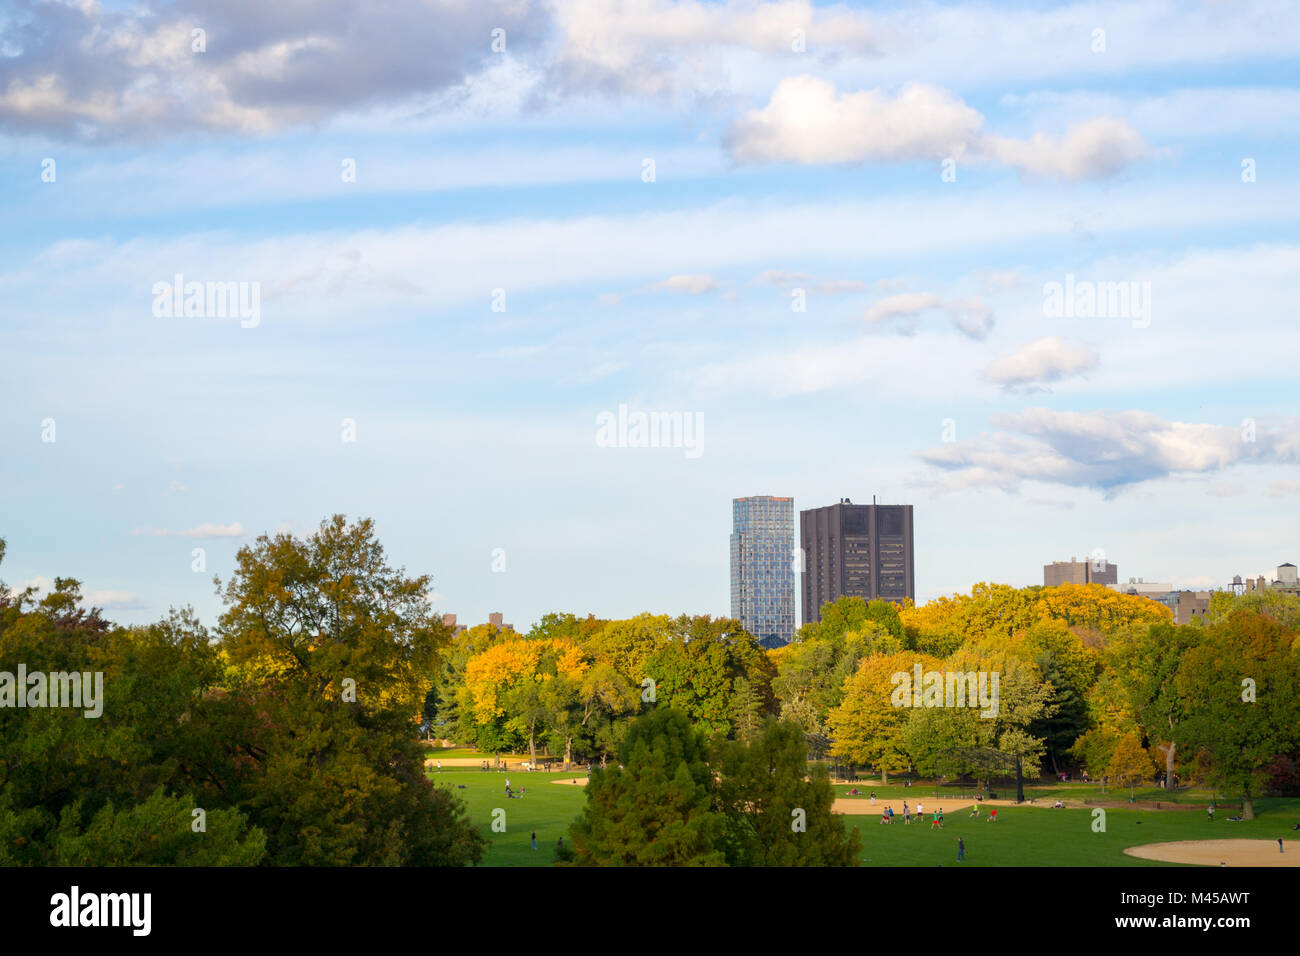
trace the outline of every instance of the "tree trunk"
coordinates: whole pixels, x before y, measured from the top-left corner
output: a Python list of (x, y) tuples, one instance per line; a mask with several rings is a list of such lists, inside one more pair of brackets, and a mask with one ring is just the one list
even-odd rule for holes
[(1174, 779), (1174, 761), (1176, 749), (1176, 743), (1171, 740), (1168, 746), (1158, 743), (1156, 745), (1157, 749), (1161, 751), (1165, 754), (1166, 761), (1165, 776), (1165, 788), (1167, 792), (1172, 792), (1175, 786)]
[(1023, 777), (1021, 756), (1017, 754), (1016, 759), (1016, 781), (1017, 795), (1016, 800), (1017, 804), (1024, 802)]
[(572, 748), (572, 736), (568, 736), (566, 739), (566, 744), (564, 762), (565, 760), (565, 770), (567, 771), (571, 762)]
[(888, 786), (888, 779), (887, 770), (882, 764), (881, 771), (881, 786)]
[(1248, 791), (1243, 794), (1242, 807), (1242, 817), (1243, 821), (1252, 820), (1256, 819), (1253, 807), (1253, 801)]
[(535, 732), (536, 720), (530, 722), (530, 736), (529, 743), (531, 764), (535, 769), (536, 763), (536, 753)]

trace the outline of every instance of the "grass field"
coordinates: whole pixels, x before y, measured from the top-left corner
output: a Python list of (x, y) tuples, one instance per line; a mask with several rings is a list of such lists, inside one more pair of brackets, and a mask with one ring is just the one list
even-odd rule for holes
[[(892, 825), (880, 825), (878, 815), (848, 817), (849, 826), (857, 826), (863, 838), (862, 866), (955, 866), (957, 837), (966, 841), (965, 866), (1177, 866), (1124, 855), (1124, 848), (1146, 843), (1233, 838), (1275, 839), (1297, 837), (1290, 827), (1300, 821), (1300, 799), (1257, 799), (1257, 820), (1230, 824), (1231, 801), (1219, 798), (1216, 819), (1211, 824), (1202, 809), (1161, 810), (1107, 807), (1105, 833), (1094, 832), (1091, 809), (1050, 809), (1050, 803), (1059, 798), (1067, 802), (1083, 800), (1127, 803), (1128, 792), (1088, 785), (1057, 784), (1025, 789), (1038, 803), (1034, 806), (998, 806), (998, 822), (988, 824), (986, 806), (978, 819), (970, 819), (968, 810), (946, 813), (944, 830), (932, 829), (929, 821), (904, 827), (900, 815)], [(548, 866), (554, 863), (556, 842), (561, 835), (569, 846), (568, 828), (585, 803), (584, 788), (555, 785), (551, 780), (582, 778), (580, 774), (512, 772), (508, 774), (459, 768), (428, 775), (440, 785), (450, 787), (467, 804), (471, 818), (489, 842), (483, 866)], [(899, 814), (904, 797), (913, 808), (919, 796), (929, 812), (944, 804), (944, 797), (969, 798), (970, 790), (928, 786), (865, 786), (835, 784), (833, 794), (843, 800), (853, 786), (857, 786), (863, 801), (874, 788), (878, 808), (890, 803)], [(1211, 794), (1179, 791), (1174, 802), (1203, 805)], [(1137, 791), (1138, 800), (1171, 803), (1159, 788)], [(498, 807), (506, 812), (506, 833), (491, 830), (492, 812)], [(505, 799), (504, 786), (507, 775), (513, 788), (525, 787), (523, 799)], [(531, 850), (530, 832), (537, 831), (538, 850)], [(1014, 789), (998, 789), (998, 797), (1013, 797)]]
[[(557, 840), (563, 835), (566, 845), (571, 845), (568, 829), (586, 801), (584, 788), (552, 784), (555, 779), (582, 779), (586, 774), (529, 772), (485, 772), (474, 769), (457, 768), (427, 774), (435, 783), (452, 789), (467, 805), (471, 818), (489, 843), (482, 866), (549, 866), (554, 863)], [(492, 832), (493, 809), (505, 810), (506, 832)], [(513, 791), (523, 786), (526, 792), (521, 799), (506, 799), (504, 788), (508, 776)], [(537, 831), (538, 850), (531, 850), (530, 832)]]

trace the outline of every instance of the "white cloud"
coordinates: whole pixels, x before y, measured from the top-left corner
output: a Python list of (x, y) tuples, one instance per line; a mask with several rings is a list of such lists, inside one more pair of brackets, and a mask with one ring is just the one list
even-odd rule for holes
[(946, 299), (934, 293), (901, 293), (878, 300), (868, 310), (866, 318), (869, 323), (876, 324), (901, 320), (902, 330), (909, 334), (915, 331), (917, 318), (926, 312), (941, 309), (947, 312), (955, 328), (968, 338), (980, 340), (986, 337), (993, 327), (995, 319), (992, 309), (983, 301), (973, 297)]
[(929, 310), (941, 308), (944, 303), (941, 297), (933, 293), (901, 293), (876, 301), (868, 310), (866, 317), (868, 322), (875, 323), (884, 322), (899, 318), (910, 318)]
[(1294, 481), (1278, 481), (1271, 484), (1267, 492), (1270, 497), (1287, 497), (1300, 494), (1300, 482)]
[(144, 600), (134, 593), (126, 590), (103, 589), (93, 590), (85, 594), (82, 603), (88, 607), (96, 607), (106, 610), (140, 610), (146, 607)]
[(1027, 141), (984, 134), (984, 116), (944, 89), (912, 82), (893, 95), (879, 88), (840, 93), (831, 82), (807, 74), (783, 79), (764, 108), (752, 110), (734, 122), (725, 137), (726, 148), (736, 162), (826, 164), (919, 160), (994, 161), (1030, 174), (1070, 180), (1110, 176), (1151, 153), (1139, 134), (1122, 119), (1102, 116), (1070, 128), (1062, 139), (1039, 132)]
[(227, 525), (223, 525), (212, 523), (204, 523), (190, 529), (180, 530), (137, 528), (132, 531), (132, 536), (165, 537), (178, 537), (198, 539), (205, 538), (234, 538), (243, 537), (247, 534), (238, 521)]
[(997, 360), (988, 366), (984, 375), (988, 381), (1009, 388), (1043, 386), (1067, 376), (1082, 374), (1095, 368), (1099, 359), (1095, 352), (1084, 347), (1070, 344), (1060, 335), (1039, 339), (1024, 346), (1011, 355)]
[(696, 90), (705, 91), (726, 88), (729, 80), (727, 64), (718, 54), (727, 50), (785, 58), (792, 54), (796, 30), (803, 30), (808, 53), (871, 53), (874, 49), (874, 32), (867, 16), (840, 5), (817, 8), (808, 0), (725, 0), (713, 4), (695, 0), (559, 0), (552, 7), (563, 45), (551, 69), (557, 85), (566, 90), (602, 89), (656, 96)]
[(1023, 481), (1037, 481), (1077, 487), (1093, 487), (1111, 495), (1126, 486), (1179, 474), (1214, 473), (1240, 463), (1280, 463), (1300, 460), (1300, 429), (1293, 423), (1277, 430), (1259, 433), (1255, 442), (1243, 442), (1239, 427), (1212, 424), (1167, 421), (1144, 411), (1059, 412), (1041, 407), (1017, 413), (995, 415), (990, 422), (1004, 431), (983, 434), (972, 440), (939, 446), (920, 453), (921, 460), (949, 474), (945, 488), (991, 486), (1014, 491)]
[(840, 94), (832, 83), (809, 74), (784, 79), (773, 92), (766, 107), (750, 111), (730, 126), (725, 143), (734, 160), (744, 163), (787, 162), (811, 164), (937, 159), (964, 154), (968, 145), (977, 139), (984, 119), (980, 113), (943, 90), (923, 84), (909, 84), (895, 97), (879, 89)]
[(672, 292), (693, 295), (700, 295), (717, 289), (718, 283), (716, 279), (708, 275), (694, 274), (681, 274), (672, 276), (652, 286), (653, 291)]

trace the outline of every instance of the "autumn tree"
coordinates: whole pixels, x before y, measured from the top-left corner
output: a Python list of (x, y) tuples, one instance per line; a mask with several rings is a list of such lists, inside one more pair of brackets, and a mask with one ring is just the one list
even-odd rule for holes
[(852, 763), (878, 768), (883, 783), (887, 782), (889, 772), (902, 772), (910, 766), (903, 737), (911, 705), (910, 693), (901, 705), (897, 696), (901, 686), (896, 674), (905, 678), (910, 688), (915, 665), (920, 664), (923, 671), (934, 670), (941, 662), (927, 655), (906, 651), (865, 659), (845, 684), (843, 702), (828, 716), (833, 742), (831, 753)]
[(1143, 747), (1140, 735), (1134, 731), (1123, 736), (1119, 741), (1113, 753), (1107, 769), (1107, 774), (1113, 781), (1130, 788), (1130, 801), (1134, 798), (1136, 786), (1149, 778), (1156, 766), (1150, 753)]

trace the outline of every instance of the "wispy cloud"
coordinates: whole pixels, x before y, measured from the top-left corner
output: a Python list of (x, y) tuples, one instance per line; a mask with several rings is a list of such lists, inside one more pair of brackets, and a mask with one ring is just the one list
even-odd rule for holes
[(1083, 374), (1097, 367), (1099, 356), (1090, 349), (1068, 343), (1062, 336), (1050, 336), (1027, 344), (1011, 355), (997, 360), (989, 365), (985, 373), (986, 380), (1010, 390), (1021, 389), (1042, 389), (1047, 385), (1068, 376)]
[(140, 528), (133, 529), (132, 536), (162, 537), (177, 537), (197, 539), (210, 538), (235, 538), (244, 537), (246, 533), (239, 521), (226, 525), (211, 523), (204, 523), (189, 529), (179, 530)]

